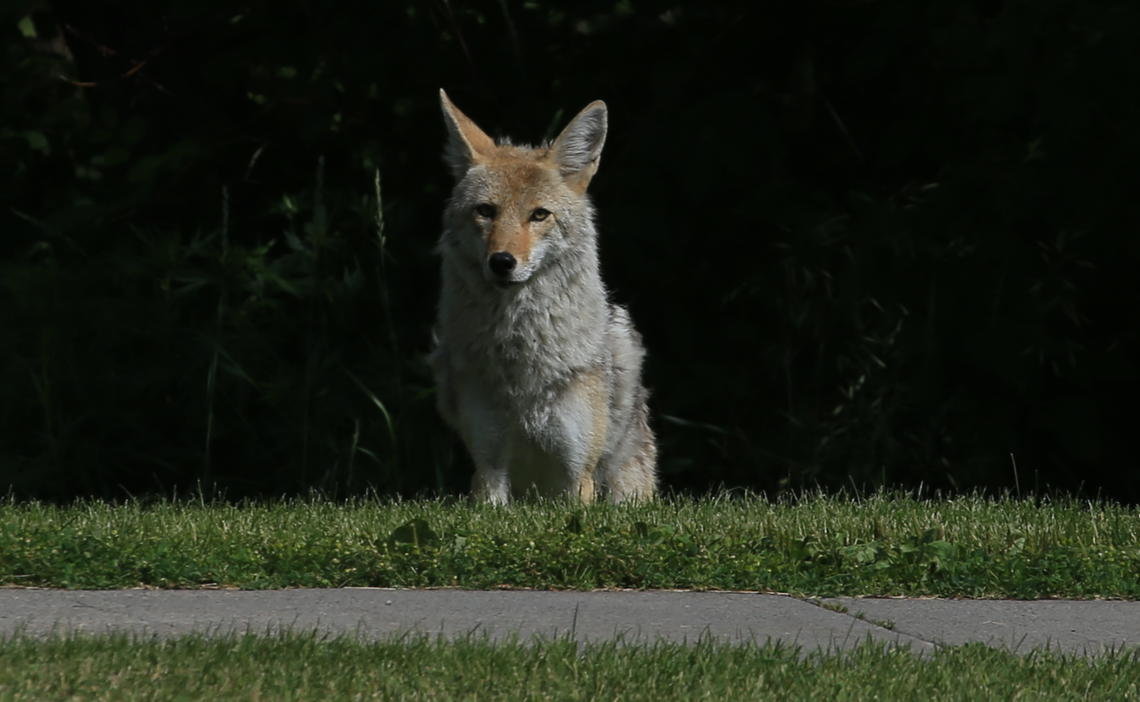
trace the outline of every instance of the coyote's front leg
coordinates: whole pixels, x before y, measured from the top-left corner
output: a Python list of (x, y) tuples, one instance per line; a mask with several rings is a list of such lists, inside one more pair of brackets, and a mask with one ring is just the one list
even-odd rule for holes
[(504, 505), (508, 503), (511, 495), (511, 477), (510, 473), (511, 447), (499, 425), (495, 423), (464, 433), (465, 442), (474, 461), (476, 469), (471, 482), (472, 493), (479, 499), (497, 505)]
[(495, 467), (485, 463), (481, 463), (476, 466), (476, 470), (472, 478), (471, 490), (473, 495), (478, 499), (496, 505), (505, 505), (509, 502), (510, 486), (509, 471), (505, 466)]
[(555, 420), (549, 430), (556, 436), (552, 443), (558, 445), (567, 479), (566, 492), (567, 497), (591, 504), (596, 498), (596, 474), (606, 443), (606, 435), (609, 417), (607, 389), (602, 371), (585, 371), (573, 379), (555, 407)]
[[(471, 491), (476, 498), (494, 504), (507, 504), (511, 491), (510, 470), (510, 446), (507, 440), (506, 424), (503, 409), (490, 399), (491, 393), (485, 384), (472, 375), (455, 373), (444, 363), (439, 363), (437, 370), (441, 393), (449, 400), (441, 405), (441, 411), (460, 435), (476, 467), (471, 483)], [(446, 359), (445, 354), (439, 353), (438, 358)]]

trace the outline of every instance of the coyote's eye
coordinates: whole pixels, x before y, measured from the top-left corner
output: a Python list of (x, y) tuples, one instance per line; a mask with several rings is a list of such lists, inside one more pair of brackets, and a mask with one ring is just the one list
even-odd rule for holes
[(540, 222), (543, 221), (549, 217), (551, 213), (547, 210), (542, 208), (537, 208), (531, 213), (530, 217), (530, 221)]
[(475, 206), (475, 212), (478, 216), (489, 219), (494, 218), (497, 212), (496, 208), (494, 205), (487, 203), (483, 203)]

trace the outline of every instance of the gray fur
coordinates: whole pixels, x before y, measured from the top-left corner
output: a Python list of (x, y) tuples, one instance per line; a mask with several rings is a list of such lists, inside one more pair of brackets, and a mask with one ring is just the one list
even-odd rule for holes
[[(442, 97), (449, 134), (448, 159), (453, 165), (468, 160), (468, 169), (460, 175), (444, 215), (438, 250), (442, 258), (442, 287), (431, 364), (436, 378), (440, 414), (460, 434), (477, 467), (472, 488), (483, 498), (496, 503), (527, 494), (568, 495), (589, 501), (598, 489), (614, 501), (654, 497), (656, 445), (647, 421), (646, 392), (640, 380), (644, 349), (625, 308), (611, 304), (600, 277), (593, 209), (584, 187), (596, 167), (605, 135), (605, 106), (598, 101), (578, 115), (548, 150), (499, 145), (510, 164), (533, 162), (546, 168), (525, 193), (513, 187), (492, 154), (464, 150), (472, 142), (453, 126), (465, 117)], [(511, 285), (504, 288), (489, 280), (485, 263), (488, 246), (471, 213), (480, 202), (496, 203), (504, 222), (525, 221), (525, 213), (537, 203), (552, 213), (547, 227), (519, 266)]]
[(608, 113), (605, 105), (600, 101), (596, 101), (581, 111), (577, 116), (562, 132), (552, 146), (557, 162), (564, 177), (569, 177), (587, 171), (591, 177), (597, 170), (608, 127)]

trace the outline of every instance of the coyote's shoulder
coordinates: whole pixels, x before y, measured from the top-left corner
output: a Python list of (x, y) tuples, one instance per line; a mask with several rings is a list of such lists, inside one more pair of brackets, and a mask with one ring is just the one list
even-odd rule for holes
[(610, 303), (599, 273), (594, 212), (585, 190), (597, 169), (607, 129), (607, 106), (598, 100), (581, 111), (552, 143), (535, 148), (495, 142), (440, 93), (449, 136), (445, 156), (457, 182), (445, 211), (438, 249), (442, 259), (442, 286), (432, 361), (441, 415), (459, 432), (475, 463), (474, 492), (495, 503), (530, 493), (547, 496), (570, 495), (589, 502), (599, 488), (613, 500), (653, 497), (655, 490), (656, 443), (647, 422), (646, 392), (640, 379), (644, 349), (625, 309)]

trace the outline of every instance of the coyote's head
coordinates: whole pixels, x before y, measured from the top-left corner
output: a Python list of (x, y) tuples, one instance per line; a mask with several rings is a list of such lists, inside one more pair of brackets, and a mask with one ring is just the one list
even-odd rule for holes
[(445, 215), (445, 230), (441, 246), (479, 266), (484, 279), (505, 288), (525, 282), (561, 251), (594, 243), (579, 240), (593, 235), (591, 206), (586, 196), (586, 188), (597, 169), (607, 130), (607, 109), (603, 101), (592, 102), (576, 116), (553, 142), (537, 149), (496, 142), (450, 102), (446, 94), (440, 90), (441, 102), (449, 137), (444, 155), (458, 182)]

